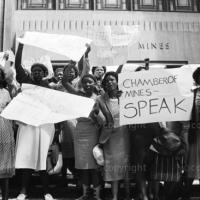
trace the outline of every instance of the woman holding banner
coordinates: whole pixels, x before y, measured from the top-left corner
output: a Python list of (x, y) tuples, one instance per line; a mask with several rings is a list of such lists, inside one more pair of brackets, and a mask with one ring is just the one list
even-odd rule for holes
[[(16, 146), (16, 160), (15, 165), (16, 169), (20, 169), (22, 173), (22, 187), (20, 193), (17, 198), (17, 200), (22, 200), (26, 199), (27, 195), (27, 190), (32, 172), (35, 170), (39, 171), (39, 172), (43, 186), (44, 194), (44, 200), (51, 200), (54, 198), (49, 194), (48, 183), (48, 175), (46, 169), (46, 163), (49, 147), (52, 142), (54, 135), (55, 129), (53, 124), (48, 124), (37, 127), (21, 123), (19, 123)], [(42, 64), (38, 63), (33, 64), (31, 68), (31, 73), (30, 75), (25, 72), (21, 65), (22, 52), (23, 48), (23, 44), (20, 43), (17, 51), (15, 64), (17, 81), (21, 84), (23, 83), (27, 83), (44, 87), (48, 87), (48, 83), (42, 79), (48, 75), (48, 71), (47, 67)]]
[[(75, 178), (76, 176), (75, 164), (74, 155), (74, 143), (73, 139), (76, 125), (77, 124), (77, 120), (75, 119), (71, 119), (73, 120), (68, 120), (60, 123), (61, 125), (61, 148), (63, 157), (63, 161), (62, 174), (65, 182), (67, 168), (71, 171)], [(81, 81), (83, 76), (89, 73), (90, 67), (88, 60), (88, 54), (90, 51), (90, 46), (86, 44), (87, 48), (87, 49), (84, 56), (83, 56), (78, 64), (78, 65), (81, 70), (82, 71), (78, 71), (77, 67), (75, 65), (76, 63), (72, 61), (64, 67), (63, 72), (63, 76), (61, 80), (56, 85), (52, 85), (51, 88), (64, 92), (68, 93), (71, 90), (68, 91), (67, 87), (63, 87), (66, 83), (71, 85), (73, 89), (74, 88), (78, 89), (82, 86)]]
[[(8, 200), (8, 190), (9, 184), (8, 180), (14, 175), (15, 171), (14, 163), (15, 159), (15, 147), (14, 134), (12, 124), (12, 122), (0, 116), (0, 150), (1, 154), (0, 159), (0, 186), (2, 193), (2, 200)], [(7, 88), (7, 84), (5, 80), (5, 75), (3, 69), (0, 68), (0, 114), (3, 110), (11, 100), (10, 94), (6, 88)]]
[[(74, 134), (74, 139), (75, 161), (75, 166), (78, 171), (79, 176), (82, 184), (83, 190), (83, 195), (76, 200), (85, 200), (89, 199), (89, 190), (91, 183), (94, 188), (94, 199), (100, 200), (100, 183), (101, 185), (100, 173), (92, 152), (93, 149), (98, 142), (98, 128), (95, 124), (91, 117), (86, 118), (82, 117), (77, 119), (77, 123)], [(94, 99), (96, 99), (97, 95), (95, 91), (96, 78), (92, 75), (89, 74), (84, 76), (81, 80), (81, 84), (84, 90), (78, 90), (73, 87), (69, 82), (68, 77), (63, 80), (63, 84), (70, 93)]]
[[(64, 182), (66, 181), (66, 174), (68, 168), (72, 173), (75, 177), (76, 175), (75, 167), (74, 154), (74, 140), (73, 142), (74, 133), (77, 122), (76, 118), (71, 120), (68, 120), (60, 123), (61, 131), (60, 139), (61, 145), (62, 157), (63, 155), (63, 161), (62, 174)], [(67, 80), (68, 83), (74, 87), (75, 87), (73, 82), (78, 76), (78, 70), (74, 63), (70, 63), (64, 67), (63, 72), (63, 76), (61, 80), (55, 85), (51, 87), (51, 88), (64, 92), (69, 93), (69, 91), (63, 86), (64, 84), (63, 83)]]
[(107, 72), (102, 82), (103, 90), (104, 88), (105, 93), (96, 99), (95, 114), (96, 118), (101, 116), (101, 120), (98, 120), (101, 124), (99, 143), (103, 145), (104, 159), (104, 181), (108, 181), (112, 183), (112, 190), (113, 200), (118, 200), (118, 184), (120, 180), (124, 180), (127, 178), (129, 167), (129, 135), (128, 130), (126, 126), (119, 126), (119, 97), (120, 93), (118, 89), (118, 77), (117, 73), (113, 72)]

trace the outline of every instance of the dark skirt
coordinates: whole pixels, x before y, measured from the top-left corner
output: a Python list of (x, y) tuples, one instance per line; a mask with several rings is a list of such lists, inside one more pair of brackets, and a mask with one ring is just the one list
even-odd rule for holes
[(150, 180), (157, 181), (173, 182), (177, 182), (180, 180), (182, 172), (184, 168), (184, 160), (183, 156), (181, 156), (178, 158), (174, 156), (164, 156), (155, 152), (152, 151), (149, 155), (150, 156), (152, 156), (152, 161), (149, 168)]
[(15, 148), (14, 135), (11, 121), (8, 120), (1, 117), (0, 118), (0, 178), (8, 178), (13, 176), (15, 172), (15, 166), (14, 168), (15, 162)]
[(129, 134), (127, 129), (124, 125), (123, 127), (115, 128), (107, 142), (103, 145), (104, 157), (104, 180), (107, 181), (116, 181), (125, 179), (127, 176), (129, 168)]
[(99, 130), (97, 126), (93, 123), (91, 119), (87, 118), (79, 118), (77, 124), (75, 131), (74, 141), (75, 159), (75, 168), (78, 169), (96, 169), (97, 167), (96, 161), (95, 160), (93, 156), (93, 149), (98, 142), (98, 136)]
[(61, 142), (61, 146), (63, 158), (74, 158), (74, 140), (73, 142), (74, 134), (75, 130), (77, 121), (75, 120), (66, 120), (68, 121), (64, 121), (62, 124), (63, 128), (62, 126)]

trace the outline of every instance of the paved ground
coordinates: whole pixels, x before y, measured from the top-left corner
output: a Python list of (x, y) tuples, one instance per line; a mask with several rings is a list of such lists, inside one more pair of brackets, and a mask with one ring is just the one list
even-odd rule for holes
[[(61, 187), (53, 185), (51, 185), (50, 188), (50, 190), (55, 199), (62, 200), (73, 200), (81, 195), (81, 190), (79, 190), (75, 187), (73, 186), (65, 187)], [(36, 185), (30, 188), (29, 194), (30, 194), (28, 199), (31, 200), (38, 200), (42, 199), (43, 195), (42, 194), (42, 188), (40, 185)], [(192, 196), (191, 200), (200, 200), (200, 186), (195, 186), (194, 189), (193, 187)], [(15, 199), (17, 195), (19, 190), (17, 189), (13, 190), (13, 188), (10, 193), (10, 198), (14, 200)], [(105, 199), (108, 200), (111, 198), (111, 192), (110, 188), (106, 188), (104, 192), (104, 193), (106, 197)], [(121, 196), (120, 200), (122, 200), (124, 195), (124, 191), (122, 187), (120, 190), (120, 196)], [(131, 192), (132, 190), (132, 196), (134, 200), (135, 194), (135, 187), (132, 187)]]
[[(77, 188), (73, 179), (69, 179), (69, 181), (68, 188), (66, 182), (62, 182), (64, 181), (59, 177), (51, 177), (50, 182), (50, 189), (51, 193), (54, 197), (55, 198), (59, 200), (73, 200), (81, 195), (81, 190)], [(33, 176), (29, 187), (29, 200), (38, 200), (42, 199), (43, 195), (42, 194), (42, 188), (40, 184), (40, 180), (36, 177)], [(10, 199), (15, 199), (20, 189), (20, 185), (21, 181), (15, 178), (11, 180), (10, 191)], [(192, 191), (192, 196), (191, 200), (200, 200), (200, 186), (198, 181), (193, 187), (191, 193)], [(106, 198), (106, 200), (111, 198), (111, 188), (110, 184), (106, 184), (106, 186), (103, 194)], [(135, 190), (135, 184), (132, 184), (131, 189), (131, 193), (133, 198), (134, 198), (136, 193)], [(120, 196), (124, 197), (124, 190), (122, 187), (120, 190)], [(120, 198), (120, 200), (124, 199)]]

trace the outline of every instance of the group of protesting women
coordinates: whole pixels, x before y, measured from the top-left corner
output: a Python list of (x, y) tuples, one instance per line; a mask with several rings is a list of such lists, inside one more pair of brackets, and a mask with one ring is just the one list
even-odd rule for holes
[[(25, 200), (28, 196), (28, 188), (33, 171), (39, 172), (43, 189), (45, 200), (53, 200), (48, 187), (48, 176), (61, 171), (65, 176), (68, 168), (81, 182), (83, 190), (83, 195), (77, 199), (82, 200), (92, 199), (99, 200), (106, 197), (102, 197), (100, 192), (104, 187), (104, 182), (110, 182), (112, 187), (112, 199), (115, 200), (119, 199), (119, 191), (121, 181), (125, 190), (123, 199), (131, 199), (133, 195), (131, 189), (132, 182), (136, 183), (137, 193), (136, 198), (140, 200), (159, 199), (159, 193), (160, 181), (164, 182), (164, 198), (169, 199), (175, 198), (173, 191), (179, 181), (184, 177), (185, 187), (182, 197), (186, 199), (190, 197), (190, 189), (194, 179), (200, 179), (200, 126), (198, 126), (200, 119), (199, 111), (200, 107), (200, 67), (192, 74), (195, 82), (193, 107), (191, 121), (164, 122), (132, 125), (126, 126), (120, 126), (119, 121), (119, 100), (121, 93), (118, 88), (118, 73), (114, 72), (106, 72), (106, 67), (92, 67), (92, 74), (89, 74), (88, 54), (90, 50), (89, 45), (85, 54), (77, 65), (72, 61), (63, 68), (57, 68), (55, 71), (55, 77), (51, 79), (45, 79), (48, 74), (48, 69), (44, 64), (38, 63), (33, 63), (30, 74), (23, 68), (21, 63), (23, 48), (23, 44), (19, 43), (15, 61), (16, 79), (19, 84), (27, 83), (77, 95), (84, 97), (95, 99), (95, 104), (89, 116), (65, 121), (57, 124), (47, 124), (36, 127), (17, 121), (13, 122), (1, 117), (0, 118), (0, 180), (3, 200), (8, 200), (8, 179), (14, 175), (16, 170), (21, 170), (21, 189), (16, 200)], [(19, 89), (11, 90), (9, 84), (6, 79), (4, 68), (0, 68), (0, 113), (8, 105), (12, 97), (21, 91)], [(57, 163), (51, 169), (47, 169), (47, 159), (51, 145), (55, 142), (59, 143), (59, 153)], [(103, 161), (101, 164), (94, 158), (93, 151), (96, 146), (103, 152)], [(18, 124), (16, 142), (14, 139), (13, 124)], [(147, 68), (140, 67), (136, 71), (146, 70)], [(5, 55), (5, 61), (9, 56)]]

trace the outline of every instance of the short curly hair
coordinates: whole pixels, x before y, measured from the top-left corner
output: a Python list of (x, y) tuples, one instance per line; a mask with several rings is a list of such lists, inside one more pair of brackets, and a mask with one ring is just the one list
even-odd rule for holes
[(83, 76), (81, 80), (81, 83), (83, 83), (83, 81), (85, 78), (89, 78), (93, 79), (95, 83), (97, 82), (96, 78), (91, 74), (87, 74)]
[[(100, 67), (98, 66), (93, 66), (92, 69), (92, 74), (94, 74), (96, 69)], [(105, 74), (106, 72), (106, 67), (104, 66), (99, 66), (103, 68), (104, 72)]]
[(35, 67), (40, 67), (43, 71), (45, 75), (45, 77), (48, 76), (49, 72), (48, 73), (48, 69), (44, 64), (40, 63), (34, 63), (31, 67), (31, 73), (33, 71)]
[(105, 92), (107, 90), (106, 87), (106, 83), (108, 76), (112, 76), (115, 77), (115, 78), (118, 83), (118, 73), (117, 73), (113, 71), (110, 71), (106, 73), (102, 81), (102, 86)]
[(78, 70), (76, 66), (75, 67), (74, 63), (71, 63), (67, 64), (65, 67), (64, 65), (63, 74), (64, 74), (66, 69), (71, 68), (73, 68), (75, 72), (75, 78), (79, 77), (78, 76)]
[(193, 75), (192, 75), (195, 82), (196, 84), (200, 75), (200, 67), (198, 67), (193, 73)]

